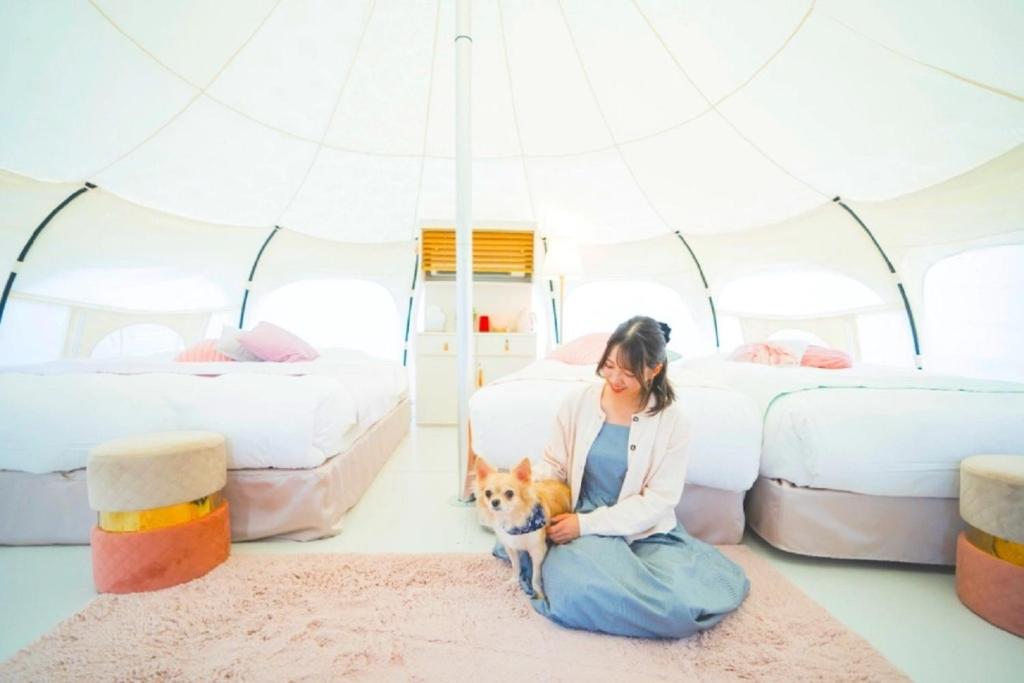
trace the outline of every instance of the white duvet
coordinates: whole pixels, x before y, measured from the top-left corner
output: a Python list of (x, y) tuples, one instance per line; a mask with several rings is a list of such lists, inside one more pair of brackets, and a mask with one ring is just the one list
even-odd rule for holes
[[(555, 416), (562, 401), (583, 382), (601, 381), (594, 374), (594, 366), (570, 365), (555, 361), (541, 360), (478, 390), (469, 400), (473, 450), (499, 467), (509, 467), (525, 456), (538, 461), (552, 432)], [(761, 440), (761, 418), (753, 402), (743, 394), (672, 364), (669, 372), (679, 399), (685, 406), (693, 428), (687, 482), (732, 491), (746, 491), (757, 477)]]
[(227, 436), (229, 468), (311, 468), (343, 450), (407, 395), (406, 368), (356, 352), (327, 349), (319, 360), (300, 363), (177, 363), (161, 360), (62, 361), (37, 365), (0, 368), (0, 469), (42, 473), (84, 468), (90, 448), (112, 438), (148, 432), (197, 429), (217, 431)]
[(754, 399), (763, 418), (764, 432), (760, 471), (763, 476), (784, 479), (800, 486), (834, 489), (874, 495), (951, 498), (959, 495), (959, 463), (966, 456), (983, 453), (1024, 453), (1024, 384), (934, 374), (921, 371), (865, 366), (842, 370), (825, 370), (797, 367), (778, 367), (713, 360), (688, 361), (684, 366), (706, 381), (727, 385)]

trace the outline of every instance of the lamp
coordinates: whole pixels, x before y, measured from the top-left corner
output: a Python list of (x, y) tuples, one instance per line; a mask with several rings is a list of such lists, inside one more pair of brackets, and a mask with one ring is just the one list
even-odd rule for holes
[(557, 278), (559, 282), (559, 310), (561, 317), (558, 327), (559, 338), (564, 344), (565, 315), (564, 302), (565, 278), (570, 277), (577, 277), (583, 275), (583, 269), (578, 246), (575, 241), (567, 238), (548, 238), (547, 249), (543, 264), (542, 272), (544, 277), (553, 279)]

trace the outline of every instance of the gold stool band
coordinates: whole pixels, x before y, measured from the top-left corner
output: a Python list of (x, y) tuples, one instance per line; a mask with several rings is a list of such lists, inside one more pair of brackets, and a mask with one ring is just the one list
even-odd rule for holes
[(968, 525), (967, 536), (973, 545), (983, 551), (1005, 561), (1018, 566), (1024, 566), (1024, 543), (1020, 543), (994, 536), (972, 526)]
[(133, 511), (99, 512), (98, 527), (109, 532), (130, 532), (145, 531), (169, 527), (202, 518), (214, 511), (223, 503), (223, 495), (220, 490), (209, 495), (189, 502), (152, 509)]

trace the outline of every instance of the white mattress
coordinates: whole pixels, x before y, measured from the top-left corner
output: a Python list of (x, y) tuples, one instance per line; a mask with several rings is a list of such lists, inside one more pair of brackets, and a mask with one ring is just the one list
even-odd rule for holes
[[(594, 374), (594, 366), (576, 366), (548, 360), (542, 360), (478, 390), (469, 400), (473, 450), (499, 467), (510, 467), (525, 456), (538, 461), (551, 434), (557, 410), (566, 396), (583, 382), (600, 381)], [(729, 491), (744, 491), (750, 488), (757, 476), (761, 441), (761, 419), (753, 401), (738, 392), (703, 381), (672, 364), (670, 374), (679, 401), (685, 406), (693, 431), (687, 477), (688, 482)]]
[(228, 469), (267, 468), (312, 468), (341, 452), (407, 395), (407, 374), (404, 367), (352, 351), (328, 350), (316, 361), (301, 363), (175, 363), (163, 360), (63, 361), (37, 365), (0, 368), (0, 469), (39, 473), (74, 470), (85, 466), (90, 448), (108, 439), (148, 432), (188, 429), (219, 431), (228, 438)]
[(727, 384), (755, 399), (764, 417), (764, 440), (760, 470), (764, 477), (784, 479), (800, 486), (885, 496), (957, 498), (959, 490), (959, 463), (963, 458), (976, 453), (1024, 453), (1024, 385), (898, 369), (865, 366), (842, 370), (778, 367), (719, 361), (689, 362), (685, 366), (707, 380)]

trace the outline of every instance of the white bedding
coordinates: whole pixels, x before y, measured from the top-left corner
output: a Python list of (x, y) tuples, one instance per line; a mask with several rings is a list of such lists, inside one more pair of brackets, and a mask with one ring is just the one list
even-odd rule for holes
[(205, 429), (220, 432), (227, 436), (229, 468), (310, 468), (341, 452), (407, 395), (406, 368), (356, 352), (329, 349), (316, 361), (300, 363), (176, 363), (158, 359), (123, 359), (107, 361), (70, 361), (0, 368), (0, 468), (37, 473), (74, 470), (85, 466), (89, 450), (101, 441), (139, 433), (187, 429)]
[(777, 367), (717, 360), (688, 361), (685, 366), (706, 381), (727, 384), (755, 400), (764, 418), (764, 439), (760, 470), (764, 477), (784, 479), (801, 486), (841, 490), (873, 495), (954, 498), (959, 496), (959, 462), (966, 456), (981, 453), (1024, 453), (1024, 384), (934, 374), (920, 371), (864, 366), (843, 370), (825, 370), (797, 367)]
[[(473, 450), (499, 467), (509, 467), (525, 456), (538, 461), (551, 434), (557, 409), (566, 396), (583, 382), (600, 381), (594, 374), (594, 366), (570, 365), (555, 361), (541, 360), (478, 390), (469, 400)], [(754, 403), (738, 392), (699, 377), (672, 363), (669, 372), (679, 399), (686, 408), (693, 430), (687, 478), (688, 482), (730, 491), (744, 491), (750, 488), (757, 476), (761, 441), (761, 420)]]

